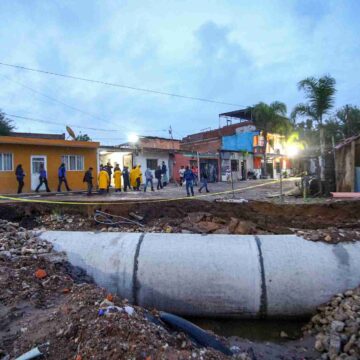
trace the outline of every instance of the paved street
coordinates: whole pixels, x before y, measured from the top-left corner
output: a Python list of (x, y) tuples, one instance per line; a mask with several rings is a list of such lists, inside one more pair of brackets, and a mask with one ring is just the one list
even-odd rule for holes
[[(111, 189), (109, 194), (101, 195), (95, 193), (91, 198), (82, 193), (68, 193), (64, 192), (59, 194), (53, 193), (49, 194), (45, 193), (41, 194), (22, 194), (22, 197), (27, 199), (57, 201), (89, 201), (96, 202), (129, 201), (145, 199), (147, 200), (154, 199), (176, 199), (186, 197), (186, 191), (185, 184), (183, 187), (174, 184), (170, 184), (160, 191), (155, 190), (153, 193), (149, 188), (145, 194), (144, 191), (132, 191), (116, 193)], [(223, 198), (230, 199), (234, 197), (238, 199), (257, 200), (270, 201), (276, 199), (280, 193), (280, 182), (275, 180), (249, 180), (247, 181), (234, 183), (234, 194), (232, 191), (232, 187), (230, 183), (210, 183), (208, 186), (210, 193), (206, 194), (204, 191), (200, 194), (198, 190), (199, 187), (194, 187), (195, 197), (204, 200), (212, 201), (216, 199)], [(299, 178), (283, 179), (283, 193), (287, 193), (295, 188), (295, 183)]]

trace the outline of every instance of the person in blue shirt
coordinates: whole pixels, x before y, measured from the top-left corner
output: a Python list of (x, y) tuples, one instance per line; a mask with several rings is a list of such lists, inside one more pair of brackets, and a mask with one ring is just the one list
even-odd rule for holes
[(17, 193), (20, 194), (22, 191), (24, 185), (24, 181), (25, 173), (23, 169), (21, 164), (18, 164), (15, 171), (16, 178), (18, 182), (18, 189)]
[(39, 181), (40, 181), (38, 186), (37, 187), (35, 191), (38, 192), (39, 192), (40, 187), (44, 184), (45, 184), (47, 193), (48, 192), (50, 192), (50, 190), (48, 186), (47, 175), (47, 173), (45, 169), (43, 164), (40, 164), (40, 170)]
[(184, 173), (184, 180), (186, 184), (186, 189), (188, 198), (190, 196), (190, 192), (191, 190), (191, 195), (194, 196), (194, 188), (193, 190), (195, 176), (193, 172), (189, 167), (190, 166), (186, 166), (186, 169)]
[(61, 192), (61, 188), (63, 181), (65, 185), (67, 191), (71, 191), (71, 190), (68, 185), (66, 177), (66, 170), (65, 165), (66, 164), (62, 163), (59, 168), (58, 171), (58, 177), (59, 179), (58, 190), (56, 191)]

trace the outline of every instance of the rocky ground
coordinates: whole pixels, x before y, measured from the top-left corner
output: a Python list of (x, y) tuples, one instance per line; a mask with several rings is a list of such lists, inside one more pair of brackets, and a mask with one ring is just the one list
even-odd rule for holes
[[(274, 225), (274, 231), (270, 231), (269, 227), (260, 226), (251, 220), (235, 217), (226, 218), (214, 215), (210, 212), (199, 211), (190, 213), (184, 218), (171, 219), (167, 218), (154, 219), (148, 222), (141, 221), (144, 217), (141, 213), (134, 216), (128, 215), (128, 218), (133, 221), (137, 221), (144, 226), (140, 226), (135, 224), (121, 224), (109, 225), (98, 223), (92, 218), (87, 218), (81, 215), (63, 215), (51, 214), (35, 218), (33, 225), (35, 230), (62, 230), (83, 231), (88, 230), (118, 232), (155, 232), (160, 233), (164, 232), (169, 233), (234, 234), (244, 235), (245, 234), (271, 234), (284, 233), (295, 234), (311, 241), (321, 241), (329, 243), (349, 242), (360, 241), (360, 223), (356, 225), (352, 224), (348, 227), (340, 228), (332, 226), (325, 228), (317, 229), (295, 228), (289, 227), (287, 232), (282, 229), (278, 232)], [(114, 218), (115, 221), (119, 219)]]
[[(38, 346), (48, 359), (172, 359), (224, 359), (228, 357), (210, 348), (201, 348), (186, 335), (169, 329), (158, 319), (158, 313), (154, 310), (150, 312), (142, 308), (129, 306), (126, 300), (113, 296), (95, 285), (81, 270), (72, 268), (66, 261), (64, 255), (53, 252), (51, 245), (38, 239), (32, 231), (27, 231), (16, 224), (0, 220), (0, 359), (11, 359)], [(247, 354), (236, 348), (237, 354), (233, 358), (249, 359)]]
[(305, 327), (305, 331), (312, 335), (316, 335), (316, 339), (315, 348), (322, 354), (321, 359), (340, 360), (340, 359), (353, 360), (360, 359), (360, 287), (357, 288), (335, 296), (326, 304), (318, 308), (318, 313), (312, 317), (310, 323)]

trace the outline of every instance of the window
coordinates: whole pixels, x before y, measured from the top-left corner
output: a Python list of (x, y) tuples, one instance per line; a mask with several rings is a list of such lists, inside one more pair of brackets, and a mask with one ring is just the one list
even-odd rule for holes
[(13, 171), (13, 154), (11, 153), (0, 153), (0, 171)]
[(156, 170), (158, 165), (158, 159), (147, 159), (147, 168), (151, 170)]
[(239, 171), (239, 161), (237, 160), (231, 160), (231, 171), (235, 172)]
[(78, 155), (66, 155), (62, 156), (62, 162), (65, 164), (66, 170), (73, 171), (80, 171), (84, 170), (84, 156)]

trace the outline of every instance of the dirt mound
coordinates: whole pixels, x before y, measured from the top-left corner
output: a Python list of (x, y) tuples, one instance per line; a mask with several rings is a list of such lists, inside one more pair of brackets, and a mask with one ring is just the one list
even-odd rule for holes
[[(16, 357), (39, 345), (47, 359), (158, 359), (226, 359), (225, 355), (209, 348), (201, 348), (186, 335), (169, 329), (159, 320), (158, 313), (154, 310), (150, 312), (140, 307), (127, 305), (127, 300), (107, 294), (105, 290), (98, 287), (81, 271), (70, 266), (63, 254), (55, 253), (50, 244), (37, 238), (33, 232), (27, 231), (16, 224), (0, 220), (0, 358), (7, 359)], [(240, 358), (246, 359), (247, 354), (239, 354)]]

